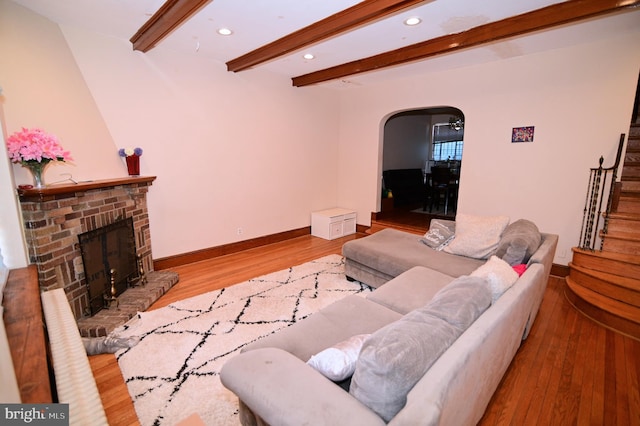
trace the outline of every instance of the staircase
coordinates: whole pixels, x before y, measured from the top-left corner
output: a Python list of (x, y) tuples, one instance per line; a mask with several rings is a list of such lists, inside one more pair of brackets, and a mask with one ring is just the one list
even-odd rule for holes
[(601, 250), (590, 248), (573, 248), (573, 257), (569, 265), (569, 275), (566, 279), (566, 296), (575, 308), (587, 316), (607, 327), (640, 340), (640, 120), (636, 116), (635, 121), (631, 124), (620, 182), (615, 184), (610, 212), (603, 212), (604, 228), (598, 232), (602, 242)]

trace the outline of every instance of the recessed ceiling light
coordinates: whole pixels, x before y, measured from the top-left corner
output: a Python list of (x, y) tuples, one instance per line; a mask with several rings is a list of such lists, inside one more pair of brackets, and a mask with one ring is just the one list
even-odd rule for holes
[(218, 34), (225, 36), (229, 36), (229, 35), (233, 34), (232, 30), (227, 28), (221, 28), (217, 30)]
[(303, 56), (304, 59), (311, 60), (315, 58), (315, 56), (313, 54), (309, 53), (305, 54)]
[(404, 21), (404, 24), (408, 26), (413, 26), (417, 25), (421, 23), (421, 19), (418, 17), (410, 17)]

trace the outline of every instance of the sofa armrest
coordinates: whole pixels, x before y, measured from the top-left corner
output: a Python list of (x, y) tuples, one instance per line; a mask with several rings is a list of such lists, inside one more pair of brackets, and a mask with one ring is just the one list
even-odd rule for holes
[(384, 421), (373, 412), (354, 398), (350, 394), (290, 353), (276, 348), (263, 348), (242, 353), (227, 361), (221, 370), (220, 377), (223, 385), (236, 394), (242, 402), (264, 421), (271, 425), (296, 425), (307, 424), (330, 425), (340, 424), (359, 425), (385, 425)]

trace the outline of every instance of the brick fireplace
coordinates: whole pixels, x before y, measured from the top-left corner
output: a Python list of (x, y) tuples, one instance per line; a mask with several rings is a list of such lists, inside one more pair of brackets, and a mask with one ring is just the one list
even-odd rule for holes
[[(83, 336), (98, 336), (107, 334), (116, 326), (125, 322), (139, 311), (143, 311), (178, 280), (177, 274), (165, 271), (154, 272), (146, 195), (156, 177), (129, 177), (125, 178), (47, 186), (41, 189), (18, 189), (30, 262), (37, 265), (40, 291), (63, 288)], [(129, 289), (123, 293), (117, 309), (103, 310), (93, 317), (87, 318), (90, 311), (82, 258), (77, 235), (108, 225), (125, 218), (132, 218), (137, 250), (148, 277), (148, 285)]]

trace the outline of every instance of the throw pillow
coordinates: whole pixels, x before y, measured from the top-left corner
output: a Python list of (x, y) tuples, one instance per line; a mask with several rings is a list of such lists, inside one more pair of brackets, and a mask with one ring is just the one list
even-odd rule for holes
[(370, 334), (360, 334), (352, 337), (320, 352), (309, 359), (307, 363), (326, 377), (333, 381), (341, 381), (351, 376), (354, 372), (357, 359), (363, 344)]
[(421, 242), (438, 251), (442, 250), (454, 237), (455, 233), (455, 222), (444, 220), (432, 219), (430, 225), (428, 232), (421, 238)]
[(429, 303), (426, 308), (428, 312), (435, 316), (464, 331), (491, 305), (491, 289), (486, 277), (464, 276), (460, 276), (436, 293)]
[(139, 343), (140, 339), (139, 337), (135, 336), (124, 338), (117, 337), (113, 335), (102, 337), (95, 337), (89, 338), (83, 337), (82, 340), (87, 355), (95, 355), (107, 353), (114, 353), (121, 349), (131, 348)]
[(512, 266), (513, 270), (519, 275), (517, 276), (522, 276), (527, 269), (527, 265), (525, 264), (520, 264)]
[(509, 222), (509, 217), (505, 216), (497, 216), (487, 217), (462, 214), (458, 214), (456, 218), (455, 238), (442, 250), (448, 253), (470, 257), (478, 259), (487, 259), (496, 252), (502, 234)]
[(507, 226), (503, 233), (497, 248), (496, 255), (504, 260), (512, 266), (528, 262), (533, 253), (537, 250), (541, 243), (542, 237), (536, 225), (531, 221), (524, 219), (520, 219)]
[(447, 349), (486, 309), (490, 304), (491, 298), (489, 290), (484, 279), (464, 276), (455, 280), (436, 294), (430, 303), (423, 307), (412, 311), (399, 320), (380, 329), (374, 333), (365, 341), (356, 365), (349, 391), (353, 396), (388, 422), (404, 407), (409, 392), (428, 370)]
[(486, 263), (478, 268), (469, 275), (472, 276), (485, 278), (489, 284), (492, 295), (492, 303), (495, 303), (501, 295), (515, 283), (519, 277), (518, 273), (506, 262), (496, 256), (492, 256)]

